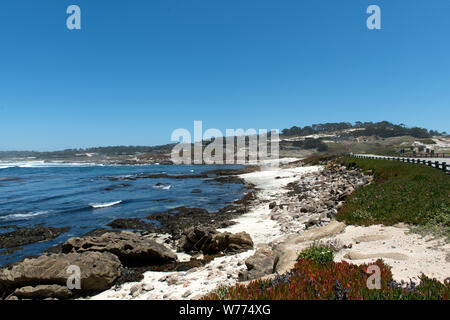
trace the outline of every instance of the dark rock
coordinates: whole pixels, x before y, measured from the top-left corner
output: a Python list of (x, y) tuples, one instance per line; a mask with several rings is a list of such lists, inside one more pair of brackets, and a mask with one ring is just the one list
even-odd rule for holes
[(124, 229), (143, 230), (147, 230), (148, 228), (152, 228), (152, 224), (148, 223), (145, 222), (137, 218), (120, 218), (114, 220), (108, 224), (107, 225), (115, 229)]
[(105, 228), (96, 228), (82, 235), (82, 237), (98, 237), (106, 233), (117, 232), (115, 233), (119, 233), (122, 231), (117, 230), (113, 230)]
[(179, 242), (178, 249), (179, 251), (190, 252), (202, 252), (206, 254), (215, 254), (221, 252), (230, 252), (235, 253), (245, 251), (253, 248), (253, 243), (249, 234), (244, 232), (233, 234), (226, 232), (221, 233), (210, 228), (198, 226), (199, 227), (192, 227), (186, 230)]
[(70, 230), (70, 227), (58, 228), (39, 226), (31, 228), (26, 227), (17, 229), (17, 230), (5, 233), (0, 233), (0, 248), (9, 248), (21, 246), (28, 244), (33, 243), (52, 240), (57, 237), (61, 234), (66, 232)]
[(225, 176), (234, 176), (242, 174), (254, 172), (259, 170), (261, 169), (257, 166), (245, 166), (244, 168), (240, 169), (220, 169), (212, 170), (204, 172), (204, 174), (210, 175)]
[(194, 189), (190, 192), (193, 193), (202, 193), (202, 190), (200, 189)]
[(119, 286), (125, 283), (130, 282), (139, 282), (144, 279), (143, 272), (137, 268), (124, 268), (121, 273), (120, 277), (115, 281), (115, 286)]
[(110, 191), (115, 190), (119, 188), (123, 188), (128, 187), (131, 185), (129, 184), (117, 184), (119, 185), (115, 185), (108, 187), (107, 187), (103, 190), (107, 191)]
[(245, 180), (239, 177), (235, 176), (220, 176), (213, 179), (214, 181), (222, 183), (227, 183), (232, 184), (230, 183), (239, 184), (245, 184)]
[(152, 214), (145, 219), (156, 221), (159, 223), (147, 225), (146, 231), (160, 233), (167, 233), (171, 234), (173, 239), (175, 240), (179, 239), (185, 230), (191, 227), (202, 225), (207, 225), (212, 227), (210, 228), (221, 228), (222, 223), (226, 222), (239, 216), (246, 212), (246, 208), (241, 205), (230, 205), (215, 212), (210, 212), (201, 208), (193, 208), (179, 207), (167, 210), (166, 212)]
[(276, 202), (271, 202), (269, 205), (269, 209), (272, 209), (276, 207)]

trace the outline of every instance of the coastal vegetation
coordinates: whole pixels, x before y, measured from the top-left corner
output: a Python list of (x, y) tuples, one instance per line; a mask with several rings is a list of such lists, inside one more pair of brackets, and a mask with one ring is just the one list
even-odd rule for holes
[[(442, 283), (435, 279), (431, 279), (422, 274), (420, 278), (420, 284), (411, 283), (402, 285), (393, 280), (390, 268), (380, 259), (373, 263), (369, 264), (356, 265), (345, 262), (322, 261), (317, 259), (317, 254), (327, 256), (330, 251), (326, 246), (318, 247), (300, 253), (300, 257), (293, 270), (283, 275), (278, 275), (270, 280), (254, 280), (247, 285), (243, 284), (237, 284), (231, 287), (220, 287), (212, 293), (204, 297), (205, 300), (421, 300), (442, 299), (447, 300), (450, 296), (450, 281)], [(368, 268), (371, 264), (380, 267), (381, 283), (380, 289), (369, 289), (367, 283), (369, 278), (372, 274)]]
[(369, 185), (355, 190), (346, 201), (336, 217), (337, 221), (342, 221), (348, 224), (365, 225), (377, 224), (392, 225), (401, 222), (411, 225), (414, 231), (424, 234), (431, 234), (437, 237), (445, 236), (449, 241), (450, 237), (450, 199), (449, 195), (450, 185), (450, 180), (447, 174), (442, 171), (423, 165), (376, 159), (358, 159), (347, 157), (338, 160), (349, 169), (358, 168), (367, 173), (373, 173), (374, 181)]
[(312, 246), (306, 249), (299, 253), (298, 260), (305, 259), (310, 259), (316, 262), (324, 264), (328, 263), (332, 261), (333, 261), (333, 256), (334, 250), (331, 246), (322, 244), (313, 244)]

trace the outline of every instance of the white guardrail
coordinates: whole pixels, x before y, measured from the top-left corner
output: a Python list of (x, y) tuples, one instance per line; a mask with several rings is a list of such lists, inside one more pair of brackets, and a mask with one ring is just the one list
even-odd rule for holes
[(450, 158), (444, 158), (440, 161), (436, 160), (432, 160), (424, 158), (397, 157), (384, 156), (357, 154), (350, 153), (349, 155), (352, 157), (358, 158), (381, 159), (397, 161), (401, 161), (401, 162), (421, 164), (425, 165), (442, 170), (447, 173), (450, 173)]

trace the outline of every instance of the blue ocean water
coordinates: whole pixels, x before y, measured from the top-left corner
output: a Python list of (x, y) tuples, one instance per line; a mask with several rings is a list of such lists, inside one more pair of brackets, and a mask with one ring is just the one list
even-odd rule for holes
[[(33, 226), (43, 223), (47, 226), (56, 227), (71, 227), (70, 231), (50, 241), (26, 245), (21, 250), (9, 255), (0, 255), (0, 265), (19, 260), (26, 256), (35, 255), (52, 246), (63, 242), (71, 237), (79, 236), (96, 228), (103, 227), (116, 218), (147, 217), (153, 213), (160, 212), (180, 206), (203, 208), (212, 211), (219, 209), (242, 197), (246, 187), (239, 184), (222, 184), (211, 179), (199, 178), (179, 179), (165, 178), (125, 179), (145, 174), (192, 175), (216, 169), (240, 168), (243, 166), (193, 166), (150, 165), (136, 166), (115, 165), (51, 164), (38, 163), (26, 164), (0, 164), (0, 227), (9, 225), (24, 226)], [(0, 228), (0, 233), (14, 231), (9, 228)], [(202, 193), (190, 193), (194, 189), (201, 189)]]

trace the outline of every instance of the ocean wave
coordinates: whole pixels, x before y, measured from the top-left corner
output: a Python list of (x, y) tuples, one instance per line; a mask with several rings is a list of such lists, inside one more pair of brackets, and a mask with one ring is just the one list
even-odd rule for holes
[(170, 183), (169, 185), (157, 185), (151, 187), (155, 189), (169, 190), (171, 187)]
[(122, 203), (122, 200), (120, 200), (118, 201), (106, 203), (100, 203), (88, 204), (93, 208), (103, 208), (113, 206), (117, 204)]
[(31, 161), (27, 162), (0, 162), (0, 169), (15, 168), (39, 168), (62, 167), (81, 167), (100, 166), (104, 166), (103, 164), (89, 163), (72, 163), (56, 162), (34, 161)]
[(48, 213), (48, 211), (36, 211), (38, 212), (21, 213), (11, 214), (4, 216), (0, 216), (0, 219), (3, 220), (25, 220), (36, 216), (43, 215)]

